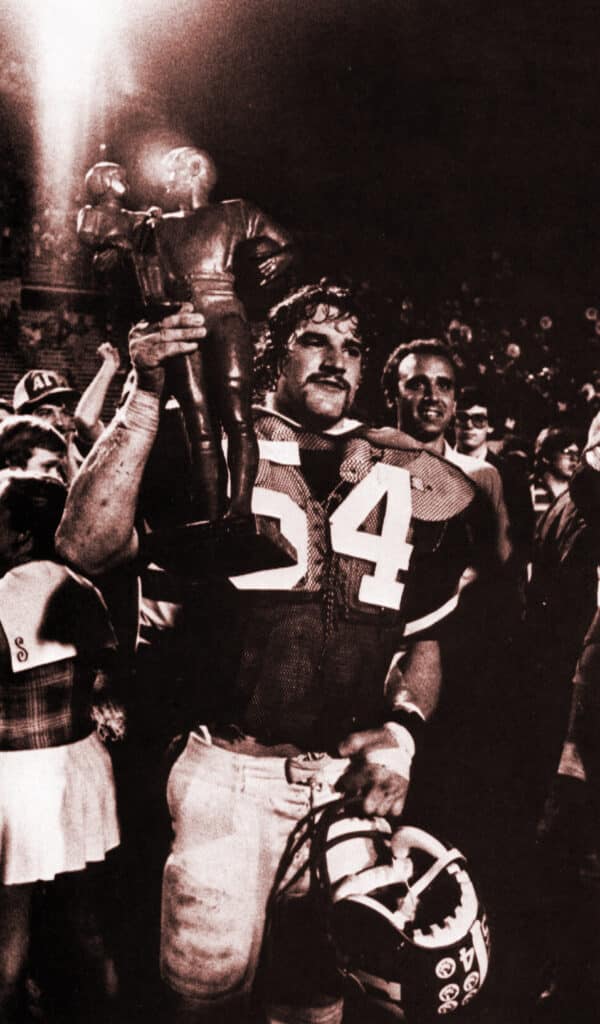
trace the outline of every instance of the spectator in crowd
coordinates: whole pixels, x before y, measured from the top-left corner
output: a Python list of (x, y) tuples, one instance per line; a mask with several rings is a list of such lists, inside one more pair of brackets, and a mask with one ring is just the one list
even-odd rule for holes
[(16, 383), (13, 399), (14, 410), (16, 414), (32, 413), (45, 420), (63, 434), (67, 443), (68, 480), (74, 476), (87, 450), (82, 444), (76, 433), (74, 415), (74, 404), (78, 392), (70, 386), (65, 376), (53, 370), (34, 369), (29, 371)]
[[(545, 961), (540, 1006), (560, 1019), (571, 1006), (578, 1019), (588, 1020), (594, 986), (586, 961), (594, 971), (597, 960), (592, 952), (595, 940), (593, 884), (588, 861), (597, 856), (595, 793), (586, 780), (588, 769), (594, 762), (589, 743), (595, 717), (582, 709), (591, 697), (590, 711), (593, 707), (596, 689), (592, 683), (597, 632), (594, 627), (584, 639), (597, 602), (600, 549), (600, 463), (598, 456), (599, 424), (596, 419), (591, 425), (583, 458), (570, 477), (568, 489), (558, 496), (540, 518), (536, 531), (527, 618), (528, 676), (531, 692), (524, 688), (524, 708), (531, 701), (530, 715), (539, 728), (536, 758), (530, 762), (529, 776), (535, 768), (533, 813), (540, 814), (543, 797), (548, 794), (538, 829), (540, 874), (533, 911), (538, 917), (540, 958)], [(585, 758), (579, 748), (578, 737), (580, 726), (584, 733)]]
[(95, 1002), (116, 996), (117, 983), (114, 966), (103, 939), (101, 924), (102, 904), (95, 903), (96, 880), (90, 866), (102, 861), (120, 843), (111, 760), (95, 731), (90, 711), (94, 699), (100, 707), (107, 691), (109, 662), (114, 643), (104, 604), (93, 586), (55, 561), (54, 535), (64, 505), (65, 485), (50, 479), (5, 470), (0, 476), (0, 813), (2, 824), (0, 843), (0, 1010), (2, 1020), (23, 1019), (14, 1004), (29, 949), (33, 896), (43, 882), (47, 891), (54, 889), (61, 912), (69, 921), (86, 974), (73, 981), (91, 999), (81, 1011), (86, 1019)]
[(101, 360), (101, 364), (96, 374), (81, 396), (74, 413), (74, 417), (77, 434), (82, 444), (91, 447), (100, 435), (104, 428), (101, 420), (102, 412), (105, 403), (109, 388), (120, 368), (121, 362), (119, 350), (107, 340), (97, 348), (97, 354)]
[(388, 409), (395, 410), (398, 427), (428, 448), (461, 468), (476, 484), (489, 503), (495, 517), (496, 548), (499, 560), (503, 563), (508, 560), (511, 550), (508, 535), (508, 519), (503, 497), (501, 480), (496, 469), (482, 461), (460, 453), (449, 444), (446, 434), (454, 419), (456, 408), (456, 371), (449, 348), (439, 339), (417, 339), (405, 345), (398, 346), (389, 357), (385, 365), (382, 378), (382, 389)]
[[(499, 472), (490, 462), (453, 449), (446, 437), (456, 413), (456, 369), (448, 347), (438, 339), (419, 339), (394, 349), (386, 363), (381, 381), (387, 406), (396, 410), (398, 427), (461, 469), (477, 486), (479, 503), (467, 526), (471, 566), (464, 578), (457, 609), (439, 633), (444, 680), (440, 703), (431, 724), (432, 742), (421, 759), (414, 783), (418, 805), (440, 834), (454, 834), (459, 845), (481, 865), (491, 890), (490, 903), (494, 908), (494, 884), (497, 879), (495, 817), (492, 810), (500, 797), (504, 801), (504, 821), (515, 822), (511, 804), (515, 801), (510, 779), (520, 737), (512, 724), (518, 686), (515, 651), (521, 608), (518, 580), (512, 563), (508, 521)], [(489, 754), (492, 743), (497, 754), (492, 759)]]
[(456, 447), (458, 452), (489, 463), (498, 470), (502, 483), (504, 497), (508, 515), (511, 542), (520, 573), (524, 575), (526, 563), (530, 561), (534, 524), (534, 517), (527, 473), (527, 463), (523, 454), (514, 449), (497, 454), (487, 444), (493, 432), (489, 400), (481, 388), (469, 385), (459, 391), (455, 421)]
[(63, 375), (51, 370), (35, 369), (27, 372), (16, 384), (13, 397), (13, 407), (16, 414), (32, 413), (46, 420), (53, 426), (67, 436), (71, 435), (74, 429), (73, 403), (78, 394)]
[(580, 455), (580, 445), (574, 431), (562, 428), (550, 428), (543, 431), (536, 441), (536, 454), (533, 479), (531, 486), (532, 501), (535, 513), (539, 517), (548, 509), (552, 502), (567, 490), (571, 478), (577, 466)]
[(62, 434), (44, 420), (30, 415), (10, 416), (0, 424), (0, 469), (11, 468), (52, 477), (63, 483), (67, 481), (67, 444)]
[(600, 947), (599, 943), (600, 907), (599, 891), (600, 873), (600, 759), (598, 741), (600, 725), (600, 611), (596, 610), (574, 672), (570, 714), (558, 769), (541, 829), (541, 837), (553, 859), (552, 870), (544, 880), (555, 896), (553, 912), (548, 921), (547, 939), (554, 943), (553, 954), (554, 960), (550, 983), (541, 995), (540, 1005), (546, 1008), (550, 1004), (556, 1016), (590, 1022), (596, 1021), (600, 995)]
[(73, 406), (78, 392), (69, 385), (64, 375), (52, 370), (37, 369), (28, 371), (16, 384), (13, 401), (16, 414), (32, 413), (45, 420), (63, 434), (67, 443), (68, 480), (72, 479), (102, 428), (100, 417), (108, 389), (118, 369), (118, 351), (107, 342), (106, 346), (101, 346), (102, 363), (98, 372), (80, 398), (76, 410)]

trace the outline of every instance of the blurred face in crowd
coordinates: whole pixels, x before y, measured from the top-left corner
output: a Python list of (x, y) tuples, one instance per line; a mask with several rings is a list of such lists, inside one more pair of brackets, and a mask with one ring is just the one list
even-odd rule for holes
[(424, 443), (439, 441), (441, 446), (444, 434), (455, 413), (455, 377), (453, 365), (441, 355), (412, 353), (404, 357), (398, 366), (398, 391), (397, 404), (399, 425), (402, 430)]
[(40, 447), (35, 447), (32, 451), (29, 459), (24, 469), (27, 472), (48, 476), (64, 484), (67, 479), (67, 460), (66, 453), (63, 455), (57, 452)]
[(562, 481), (568, 481), (572, 476), (578, 464), (580, 454), (580, 450), (578, 446), (575, 442), (571, 442), (562, 449), (554, 453), (550, 463), (550, 472), (558, 479)]
[(322, 429), (332, 426), (346, 414), (352, 404), (361, 379), (363, 356), (363, 343), (356, 318), (341, 315), (335, 318), (337, 310), (319, 305), (313, 318), (300, 323), (288, 342), (288, 353), (280, 374), (275, 395), (275, 408), (304, 425)]
[(42, 418), (58, 430), (65, 436), (71, 433), (75, 430), (74, 417), (71, 405), (68, 405), (63, 402), (47, 402), (40, 403), (32, 410), (35, 415)]
[(460, 452), (468, 454), (480, 450), (486, 443), (491, 430), (489, 426), (488, 411), (485, 406), (475, 404), (466, 409), (457, 410), (455, 424), (457, 447)]

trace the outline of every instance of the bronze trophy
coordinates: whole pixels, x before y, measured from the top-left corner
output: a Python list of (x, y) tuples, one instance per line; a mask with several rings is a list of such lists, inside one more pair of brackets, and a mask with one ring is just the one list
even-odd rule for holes
[[(278, 249), (267, 261), (265, 280), (291, 261), (289, 236), (253, 205), (242, 200), (212, 203), (208, 199), (216, 180), (216, 167), (207, 152), (183, 146), (170, 152), (164, 162), (167, 193), (180, 205), (177, 213), (164, 214), (157, 206), (145, 211), (130, 211), (121, 205), (129, 191), (124, 167), (104, 161), (92, 166), (85, 178), (91, 202), (78, 212), (78, 233), (82, 242), (95, 250), (94, 263), (104, 273), (116, 271), (124, 258), (130, 259), (147, 320), (155, 321), (178, 309), (182, 301), (189, 301), (204, 315), (208, 333), (197, 352), (172, 359), (167, 363), (165, 393), (177, 400), (182, 413), (189, 451), (191, 501), (188, 522), (180, 527), (157, 530), (147, 536), (145, 546), (151, 559), (172, 570), (205, 574), (231, 575), (292, 564), (294, 552), (282, 549), (280, 534), (276, 543), (266, 534), (267, 524), (251, 515), (251, 498), (258, 465), (258, 446), (253, 427), (251, 410), (253, 343), (244, 308), (234, 290), (233, 261), (237, 244), (251, 237), (270, 237)], [(222, 431), (227, 435), (226, 458), (223, 451)]]

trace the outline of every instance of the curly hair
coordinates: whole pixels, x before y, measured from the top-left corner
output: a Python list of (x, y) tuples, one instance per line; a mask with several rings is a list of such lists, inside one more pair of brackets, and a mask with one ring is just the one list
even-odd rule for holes
[(264, 343), (257, 359), (256, 371), (261, 386), (266, 390), (274, 390), (287, 354), (291, 336), (302, 322), (315, 319), (318, 307), (323, 307), (322, 322), (329, 322), (351, 317), (357, 320), (359, 334), (363, 342), (363, 366), (370, 347), (372, 325), (369, 313), (354, 289), (339, 286), (323, 278), (318, 284), (309, 284), (291, 293), (269, 311)]

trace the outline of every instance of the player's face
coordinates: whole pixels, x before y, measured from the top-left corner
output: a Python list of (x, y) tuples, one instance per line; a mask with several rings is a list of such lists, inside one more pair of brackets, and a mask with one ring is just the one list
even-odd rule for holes
[(304, 425), (322, 429), (332, 426), (344, 416), (352, 404), (361, 379), (363, 356), (363, 342), (360, 336), (356, 318), (345, 316), (334, 319), (336, 310), (319, 305), (312, 319), (300, 323), (288, 343), (288, 354), (278, 381), (275, 398), (276, 407)]
[(475, 451), (485, 444), (487, 440), (489, 429), (488, 413), (486, 407), (475, 404), (467, 409), (459, 409), (456, 414), (455, 426), (458, 451), (465, 452)]
[(42, 448), (36, 446), (33, 450), (25, 468), (26, 471), (51, 477), (65, 484), (67, 478), (66, 463), (66, 457), (57, 452)]
[(400, 428), (419, 440), (425, 442), (436, 440), (443, 435), (455, 414), (455, 383), (453, 366), (442, 356), (423, 354), (408, 354), (398, 366), (398, 411)]

